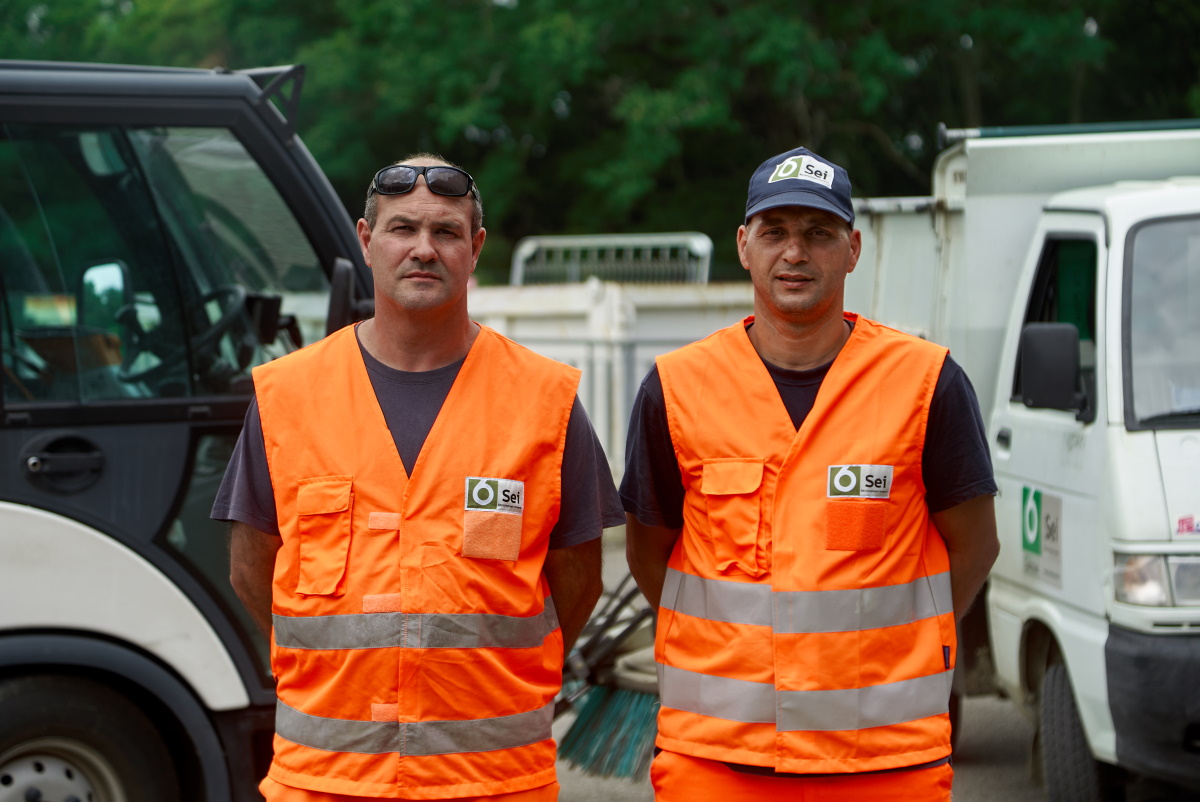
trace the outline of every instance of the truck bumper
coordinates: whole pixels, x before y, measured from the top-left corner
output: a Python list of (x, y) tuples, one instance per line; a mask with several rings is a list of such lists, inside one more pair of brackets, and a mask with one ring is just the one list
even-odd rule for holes
[(1108, 682), (1108, 697), (1116, 735), (1116, 752), (1119, 765), (1144, 775), (1173, 782), (1200, 791), (1200, 635), (1173, 636), (1145, 634), (1110, 625), (1105, 651)]

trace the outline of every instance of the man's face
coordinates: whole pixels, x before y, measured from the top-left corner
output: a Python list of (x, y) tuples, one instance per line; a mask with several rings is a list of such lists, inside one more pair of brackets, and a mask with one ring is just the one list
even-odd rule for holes
[[(471, 197), (449, 197), (431, 193), (423, 176), (419, 176), (413, 190), (401, 195), (379, 195), (377, 220), (372, 230), (362, 218), (358, 223), (358, 234), (364, 258), (373, 271), (376, 304), (390, 302), (403, 311), (433, 310), (465, 303), (467, 282), (477, 263), (486, 235), (485, 229), (471, 233), (473, 202)], [(413, 164), (428, 164), (437, 162), (418, 161)]]
[(755, 290), (756, 313), (773, 314), (791, 323), (814, 323), (842, 312), (845, 276), (855, 268), (861, 248), (860, 232), (851, 230), (845, 221), (830, 212), (809, 207), (787, 206), (767, 210), (756, 215), (738, 230), (737, 241), (740, 260), (744, 269), (749, 270)]

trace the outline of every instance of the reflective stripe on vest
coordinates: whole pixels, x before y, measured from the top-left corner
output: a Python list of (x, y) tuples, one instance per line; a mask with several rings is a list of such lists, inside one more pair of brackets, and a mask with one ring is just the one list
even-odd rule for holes
[(386, 648), (529, 648), (541, 646), (548, 635), (560, 626), (552, 599), (547, 597), (543, 613), (534, 616), (522, 617), (488, 614), (446, 614), (378, 613), (299, 617), (272, 615), (276, 646), (284, 648), (324, 650)]
[(898, 682), (852, 689), (805, 691), (776, 691), (773, 683), (760, 683), (699, 673), (660, 664), (663, 706), (710, 717), (747, 723), (775, 724), (777, 731), (845, 731), (898, 724), (948, 712), (953, 670)]
[(776, 719), (775, 708), (775, 688), (773, 683), (762, 683), (698, 673), (659, 663), (661, 706), (717, 718), (748, 723), (774, 723)]
[(553, 701), (539, 709), (507, 716), (456, 721), (386, 722), (335, 719), (310, 715), (277, 701), (276, 716), (276, 733), (285, 740), (322, 751), (367, 754), (395, 753), (416, 756), (488, 751), (526, 746), (552, 737)]
[(667, 568), (661, 606), (694, 617), (718, 622), (775, 627), (774, 632), (794, 634), (859, 631), (908, 624), (949, 612), (953, 609), (950, 575), (945, 572), (902, 584), (859, 589), (776, 592), (769, 585), (704, 578)]
[(668, 568), (661, 597), (661, 607), (691, 616), (717, 622), (751, 625), (772, 626), (772, 591), (769, 585), (708, 579)]
[(778, 731), (835, 731), (854, 730), (893, 725), (947, 713), (949, 708), (953, 669), (934, 674), (885, 684), (853, 689), (802, 691), (780, 691)]

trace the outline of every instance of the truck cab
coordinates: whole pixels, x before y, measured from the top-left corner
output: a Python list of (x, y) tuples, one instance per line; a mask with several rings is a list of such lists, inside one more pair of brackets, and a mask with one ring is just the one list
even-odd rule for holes
[[(1004, 344), (989, 429), (998, 485), (997, 515), (1008, 538), (991, 578), (987, 604), (998, 681), (1040, 722), (1042, 741), (1058, 762), (1089, 753), (1099, 763), (1082, 767), (1098, 789), (1115, 783), (1110, 765), (1184, 784), (1200, 785), (1200, 709), (1193, 679), (1200, 668), (1200, 534), (1195, 523), (1200, 504), (1200, 367), (1195, 309), (1200, 302), (1200, 179), (1124, 182), (1056, 194), (1046, 203), (1021, 280)], [(1079, 731), (1053, 723), (1077, 717)], [(1043, 765), (1052, 788), (1057, 766)]]
[[(331, 276), (336, 275), (344, 296), (369, 296), (371, 284), (347, 213), (293, 128), (304, 73), (301, 67), (236, 72), (0, 61), (0, 783), (4, 792), (103, 800), (242, 800), (259, 798), (254, 787), (270, 761), (274, 700), (266, 643), (230, 589), (225, 526), (207, 517), (253, 391), (250, 369), (324, 335)], [(79, 710), (86, 710), (94, 726), (81, 731)]]

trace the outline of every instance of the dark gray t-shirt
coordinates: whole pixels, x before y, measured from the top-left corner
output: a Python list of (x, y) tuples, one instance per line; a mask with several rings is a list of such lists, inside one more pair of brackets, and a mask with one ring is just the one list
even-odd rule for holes
[[(624, 515), (605, 455), (582, 405), (576, 398), (569, 418), (561, 472), (562, 496), (559, 518), (550, 535), (550, 549), (574, 546), (600, 536), (602, 528), (624, 524)], [(426, 438), (462, 366), (463, 360), (431, 371), (409, 372), (389, 368), (359, 345), (375, 393), (405, 469), (410, 474)], [(274, 493), (272, 489), (258, 408), (255, 400), (247, 412), (244, 426), (210, 513), (213, 519), (241, 522), (267, 533), (279, 535)]]

